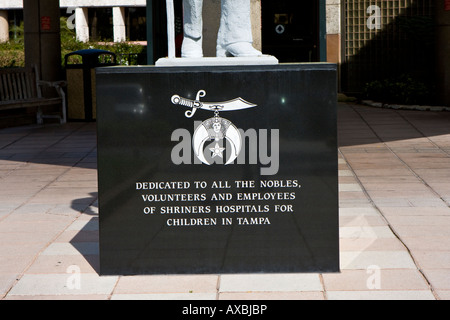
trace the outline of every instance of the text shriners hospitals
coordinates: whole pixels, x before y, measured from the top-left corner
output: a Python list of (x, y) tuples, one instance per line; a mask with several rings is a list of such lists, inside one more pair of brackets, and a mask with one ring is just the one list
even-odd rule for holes
[[(216, 213), (267, 213), (271, 210), (269, 205), (221, 205), (219, 206), (215, 206)], [(211, 206), (164, 206), (160, 208), (160, 214), (207, 214), (211, 213)]]

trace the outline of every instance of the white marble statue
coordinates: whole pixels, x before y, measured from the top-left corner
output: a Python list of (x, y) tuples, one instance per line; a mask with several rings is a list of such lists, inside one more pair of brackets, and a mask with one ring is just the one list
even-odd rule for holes
[[(250, 0), (221, 0), (221, 15), (220, 24), (217, 42), (217, 57), (225, 57), (229, 56), (240, 57), (253, 57), (262, 56), (261, 52), (255, 49), (252, 45), (253, 40), (252, 36), (250, 10)], [(202, 33), (203, 29), (202, 12), (203, 4), (203, 0), (183, 0), (184, 12), (184, 38), (182, 46), (182, 57), (187, 58), (198, 58), (203, 57), (202, 41), (203, 37)]]

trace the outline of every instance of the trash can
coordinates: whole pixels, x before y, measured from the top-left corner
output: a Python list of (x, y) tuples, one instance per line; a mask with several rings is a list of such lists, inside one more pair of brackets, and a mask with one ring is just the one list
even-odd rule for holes
[(116, 55), (108, 51), (96, 49), (87, 49), (68, 53), (65, 57), (65, 62), (67, 85), (67, 91), (68, 107), (67, 114), (68, 120), (77, 121), (77, 120), (86, 121), (96, 121), (96, 96), (95, 67), (112, 66), (117, 65)]

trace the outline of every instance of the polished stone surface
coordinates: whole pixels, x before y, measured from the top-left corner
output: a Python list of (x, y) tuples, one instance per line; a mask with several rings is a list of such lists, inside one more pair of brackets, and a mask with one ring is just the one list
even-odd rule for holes
[[(101, 274), (243, 273), (254, 272), (339, 272), (336, 91), (336, 66), (331, 64), (291, 64), (293, 65), (184, 68), (99, 68), (97, 82), (99, 176)], [(199, 108), (191, 119), (184, 114), (191, 109), (170, 102), (174, 94), (191, 100), (199, 90), (206, 90), (206, 96), (201, 98), (201, 102), (216, 101), (211, 105), (226, 105), (219, 115), (241, 129), (242, 139), (236, 139), (232, 124), (221, 139), (209, 142), (209, 133), (198, 124), (214, 116), (207, 108)], [(252, 107), (230, 111), (237, 103), (229, 101), (239, 97), (251, 103)], [(207, 165), (200, 162), (192, 152), (192, 146), (202, 154)], [(227, 166), (222, 163), (233, 161), (235, 152), (240, 156)], [(243, 143), (241, 152), (236, 151), (239, 140)], [(180, 183), (173, 188), (172, 182)], [(210, 152), (217, 150), (219, 155)]]

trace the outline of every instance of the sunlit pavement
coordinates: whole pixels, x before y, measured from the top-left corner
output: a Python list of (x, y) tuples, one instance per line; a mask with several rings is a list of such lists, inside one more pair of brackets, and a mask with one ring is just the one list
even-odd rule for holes
[(336, 274), (242, 274), (127, 276), (99, 276), (96, 134), (96, 123), (71, 123), (64, 125), (27, 126), (0, 130), (0, 299), (181, 299), (185, 300), (306, 299), (435, 299), (450, 300), (450, 112), (404, 111), (374, 108), (353, 104), (338, 104), (340, 243), (341, 272)]

